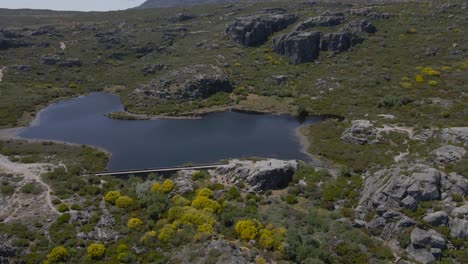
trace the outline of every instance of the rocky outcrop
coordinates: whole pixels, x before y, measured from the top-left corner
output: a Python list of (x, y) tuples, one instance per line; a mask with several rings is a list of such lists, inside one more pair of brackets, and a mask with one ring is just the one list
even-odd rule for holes
[(272, 34), (284, 29), (296, 21), (296, 16), (287, 14), (270, 14), (262, 14), (237, 18), (235, 22), (228, 26), (225, 31), (228, 36), (235, 42), (247, 46), (256, 46), (264, 44)]
[(131, 96), (136, 99), (141, 98), (152, 99), (158, 102), (164, 102), (174, 100), (185, 100), (207, 98), (212, 95), (219, 92), (230, 92), (234, 88), (221, 68), (209, 65), (194, 65), (179, 69), (171, 72), (159, 79), (152, 80), (149, 84), (142, 85), (133, 91)]
[(445, 143), (454, 144), (461, 144), (465, 146), (466, 148), (468, 145), (468, 127), (450, 127), (452, 128), (447, 128), (443, 129), (437, 133), (436, 137), (441, 141)]
[(353, 46), (363, 41), (361, 39), (355, 35), (349, 33), (343, 32), (339, 32), (337, 33), (328, 33), (323, 35), (320, 42), (320, 50), (324, 51), (339, 52), (346, 51), (352, 47)]
[(295, 31), (302, 31), (310, 29), (316, 27), (330, 27), (339, 25), (345, 20), (344, 15), (343, 13), (334, 13), (332, 14), (324, 14), (320, 16), (312, 17), (309, 18), (301, 22), (296, 26), (294, 28)]
[(271, 45), (274, 51), (289, 58), (291, 62), (295, 64), (314, 61), (318, 58), (320, 47), (320, 32), (305, 32), (293, 31), (291, 33), (279, 36), (273, 39)]
[(357, 144), (361, 145), (368, 144), (375, 144), (380, 142), (377, 129), (375, 129), (374, 125), (368, 120), (353, 120), (351, 126), (345, 130), (341, 137), (341, 140), (347, 143), (352, 144)]
[(455, 163), (459, 161), (466, 155), (467, 151), (463, 148), (450, 145), (446, 145), (436, 149), (429, 154), (429, 160), (434, 164), (438, 166), (444, 166), (451, 163)]
[(258, 161), (242, 160), (231, 160), (227, 166), (218, 168), (215, 172), (222, 181), (231, 185), (244, 184), (248, 190), (257, 192), (266, 190), (283, 188), (287, 186), (291, 180), (298, 165), (296, 161), (288, 161), (272, 159), (265, 160)]
[(433, 230), (426, 231), (419, 228), (414, 228), (411, 233), (410, 237), (411, 243), (406, 250), (409, 255), (416, 260), (422, 263), (429, 264), (435, 262), (438, 258), (439, 260), (442, 250), (446, 249), (446, 241), (440, 234)]
[(35, 31), (32, 32), (31, 35), (34, 36), (48, 35), (53, 36), (62, 36), (62, 35), (54, 26), (48, 25), (44, 25), (46, 26), (41, 26), (40, 28)]
[(13, 32), (2, 29), (0, 29), (0, 50), (4, 50), (12, 48), (17, 48), (26, 46), (30, 45), (20, 40), (17, 39), (22, 36)]
[(357, 16), (363, 16), (374, 19), (388, 19), (392, 17), (393, 16), (389, 13), (381, 13), (371, 8), (357, 8), (355, 9), (348, 9), (344, 11), (344, 13)]
[(347, 24), (344, 29), (345, 31), (356, 34), (357, 33), (367, 33), (372, 34), (376, 32), (377, 32), (377, 28), (372, 24), (366, 20), (360, 20), (356, 21), (352, 21)]
[[(223, 239), (213, 239), (205, 242), (197, 246), (191, 245), (183, 247), (172, 256), (172, 259), (180, 263), (211, 263), (222, 264), (226, 263), (245, 264), (249, 263), (253, 263), (252, 260), (255, 259), (255, 255), (254, 251), (248, 250), (234, 242)], [(212, 259), (209, 259), (209, 252), (217, 252), (217, 261), (213, 263)], [(201, 256), (195, 260), (189, 257), (194, 255)]]

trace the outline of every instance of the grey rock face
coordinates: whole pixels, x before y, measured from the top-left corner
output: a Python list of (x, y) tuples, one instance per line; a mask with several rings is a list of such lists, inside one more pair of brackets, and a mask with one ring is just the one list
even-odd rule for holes
[(265, 191), (265, 190), (282, 188), (288, 185), (291, 180), (294, 173), (297, 168), (297, 162), (292, 160), (288, 161), (272, 159), (268, 159), (266, 160), (257, 161), (241, 160), (231, 160), (229, 164), (225, 167), (218, 168), (215, 172), (227, 182), (233, 184), (243, 183), (248, 185), (248, 188), (253, 191)]
[(450, 236), (454, 238), (458, 238), (463, 239), (468, 237), (468, 220), (464, 219), (461, 219), (455, 218), (451, 220), (449, 224), (450, 228)]
[(433, 151), (429, 154), (429, 160), (432, 162), (436, 165), (440, 166), (444, 166), (447, 164), (452, 163), (456, 163), (466, 155), (467, 151), (463, 148), (450, 145), (445, 145)]
[(372, 24), (366, 20), (361, 20), (357, 21), (352, 21), (348, 23), (344, 30), (353, 33), (361, 33), (363, 32), (371, 34), (377, 32), (377, 28)]
[(324, 34), (322, 38), (321, 39), (320, 46), (320, 50), (325, 51), (339, 52), (346, 51), (359, 42), (359, 41), (356, 36), (354, 36), (351, 34), (344, 32), (340, 32), (336, 33), (330, 33)]
[(373, 144), (378, 143), (377, 135), (377, 131), (369, 120), (353, 120), (351, 127), (345, 130), (341, 137), (341, 140), (347, 143), (354, 144), (361, 144), (359, 145), (368, 144)]
[[(17, 249), (16, 249), (13, 247), (5, 244), (1, 244), (3, 245), (0, 245), (0, 263), (9, 263), (7, 259), (12, 258), (16, 256), (17, 254)], [(6, 262), (2, 262), (2, 258), (6, 260)]]
[(410, 235), (411, 243), (412, 244), (417, 246), (424, 247), (430, 244), (431, 238), (431, 234), (428, 232), (418, 228), (414, 228)]
[(344, 15), (343, 13), (336, 13), (334, 14), (326, 14), (319, 16), (315, 17), (311, 17), (303, 21), (297, 25), (294, 29), (296, 31), (302, 31), (310, 29), (316, 27), (330, 27), (339, 25), (345, 20)]
[(352, 14), (350, 15), (363, 16), (368, 17), (374, 19), (388, 19), (393, 16), (392, 15), (388, 13), (380, 13), (377, 11), (371, 8), (359, 8), (355, 9), (351, 9), (345, 10), (345, 13)]
[(32, 32), (31, 34), (32, 36), (49, 35), (58, 36), (62, 36), (58, 30), (54, 27), (50, 25), (44, 25), (46, 26), (42, 26), (37, 30)]
[(447, 177), (443, 177), (441, 182), (442, 186), (442, 189), (448, 194), (455, 194), (463, 196), (468, 194), (468, 180), (466, 179), (462, 176), (452, 172), (447, 175)]
[(424, 264), (429, 264), (434, 263), (436, 259), (435, 258), (429, 251), (424, 248), (419, 248), (412, 245), (410, 245), (406, 250), (409, 255), (417, 261), (418, 261)]
[(435, 226), (446, 225), (448, 221), (448, 215), (446, 212), (442, 211), (438, 211), (427, 215), (423, 218), (423, 221), (433, 226)]
[(467, 217), (468, 219), (468, 204), (465, 204), (465, 205), (458, 207), (452, 210), (451, 215), (451, 216), (460, 218)]
[(153, 80), (149, 83), (139, 87), (132, 92), (132, 97), (145, 98), (153, 99), (157, 102), (164, 102), (172, 100), (185, 100), (202, 98), (206, 98), (218, 92), (231, 92), (233, 87), (221, 68), (208, 65), (195, 65), (172, 71), (160, 79)]
[(288, 76), (284, 75), (275, 75), (271, 76), (267, 79), (277, 85), (280, 85), (284, 83), (288, 80)]
[(288, 57), (292, 63), (296, 64), (313, 61), (317, 59), (319, 54), (320, 37), (320, 33), (316, 32), (303, 32), (293, 31), (291, 33), (279, 36), (273, 39), (271, 45), (273, 50), (279, 54), (284, 55)]
[(406, 196), (401, 202), (403, 207), (407, 209), (412, 211), (416, 210), (418, 205), (418, 201), (416, 200), (411, 196)]
[(463, 144), (466, 148), (468, 145), (468, 127), (452, 127), (450, 128), (446, 128), (442, 130), (437, 134), (437, 138), (443, 142), (445, 143), (456, 144)]
[(227, 27), (225, 31), (228, 36), (235, 42), (247, 46), (256, 46), (264, 44), (272, 34), (286, 28), (290, 25), (295, 22), (297, 18), (293, 15), (285, 14), (261, 14), (252, 16), (238, 18), (235, 22)]

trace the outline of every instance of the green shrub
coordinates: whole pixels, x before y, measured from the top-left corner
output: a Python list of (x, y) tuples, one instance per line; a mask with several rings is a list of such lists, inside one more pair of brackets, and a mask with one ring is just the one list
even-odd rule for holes
[(69, 211), (69, 208), (67, 204), (63, 203), (59, 204), (58, 204), (56, 208), (57, 208), (57, 211), (61, 212), (61, 213)]

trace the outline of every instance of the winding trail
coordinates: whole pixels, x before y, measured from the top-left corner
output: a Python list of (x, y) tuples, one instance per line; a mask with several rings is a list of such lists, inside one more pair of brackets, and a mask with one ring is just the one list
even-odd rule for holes
[[(49, 185), (42, 180), (41, 175), (47, 171), (46, 168), (53, 165), (47, 164), (39, 164), (41, 163), (28, 164), (16, 163), (11, 161), (5, 156), (0, 154), (0, 172), (7, 173), (23, 177), (23, 179), (16, 185), (19, 186), (17, 190), (10, 200), (8, 206), (0, 210), (0, 214), (7, 216), (3, 222), (7, 222), (15, 218), (20, 219), (23, 217), (34, 215), (33, 211), (41, 210), (38, 213), (45, 215), (57, 215), (59, 213), (53, 204), (51, 194), (52, 190)], [(41, 193), (28, 198), (18, 190), (25, 184), (35, 182), (41, 185), (45, 190)], [(47, 206), (43, 207), (45, 203)]]
[(0, 68), (0, 83), (2, 81), (4, 74), (4, 69), (5, 71), (7, 67), (4, 67)]

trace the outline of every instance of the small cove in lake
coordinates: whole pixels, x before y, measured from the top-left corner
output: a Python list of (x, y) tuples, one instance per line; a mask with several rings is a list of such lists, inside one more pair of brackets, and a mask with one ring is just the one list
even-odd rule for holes
[[(54, 140), (80, 144), (86, 144), (105, 149), (112, 154), (108, 167), (109, 170), (120, 170), (178, 166), (190, 162), (201, 164), (216, 162), (223, 159), (249, 157), (257, 157), (308, 160), (309, 156), (302, 151), (301, 143), (296, 133), (296, 129), (301, 125), (295, 117), (283, 115), (262, 115), (233, 112), (223, 112), (207, 114), (203, 118), (195, 119), (118, 120), (106, 117), (106, 113), (123, 111), (124, 109), (118, 97), (107, 93), (93, 93), (88, 95), (65, 100), (52, 104), (41, 111), (32, 125), (21, 130), (18, 136), (28, 139)], [(308, 120), (304, 123), (310, 124), (322, 121), (324, 117), (315, 117)]]

